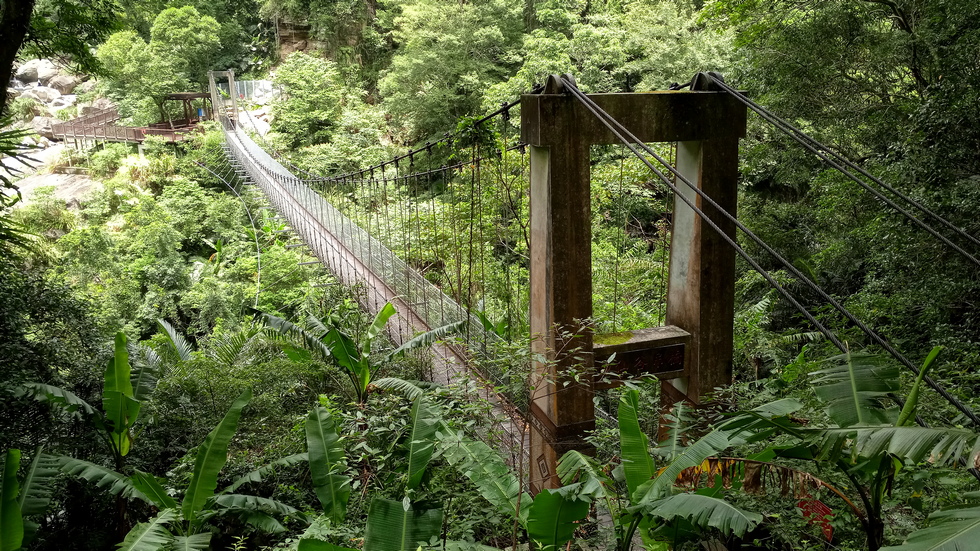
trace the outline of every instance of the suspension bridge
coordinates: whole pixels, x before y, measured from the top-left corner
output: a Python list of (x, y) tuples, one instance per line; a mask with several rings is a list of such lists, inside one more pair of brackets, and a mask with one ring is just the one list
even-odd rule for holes
[[(482, 381), (482, 394), (509, 418), (504, 427), (512, 457), (526, 467), (531, 490), (559, 485), (554, 464), (564, 451), (590, 449), (584, 435), (596, 426), (595, 392), (628, 378), (654, 376), (661, 380), (662, 405), (684, 400), (699, 403), (712, 389), (731, 383), (735, 268), (739, 256), (841, 352), (846, 344), (738, 242), (751, 243), (875, 344), (916, 375), (918, 366), (737, 219), (738, 142), (745, 134), (748, 111), (752, 111), (894, 211), (976, 267), (979, 240), (746, 97), (715, 73), (699, 73), (686, 85), (667, 91), (637, 94), (584, 94), (569, 75), (549, 77), (546, 85), (455, 132), (379, 164), (346, 174), (321, 174), (294, 166), (254, 141), (238, 116), (237, 98), (218, 94), (219, 81), (234, 89), (233, 72), (210, 73), (212, 105), (224, 131), (226, 153), (238, 176), (257, 185), (316, 259), (342, 283), (363, 289), (363, 306), (374, 313), (390, 302), (399, 312), (388, 330), (398, 344), (418, 333), (455, 322), (465, 324), (461, 342), (437, 345), (433, 381), (447, 383), (462, 375)], [(617, 151), (621, 184), (627, 160), (643, 172), (644, 190), (661, 202), (661, 214), (651, 225), (623, 215), (622, 244), (612, 253), (594, 247), (591, 176), (596, 148)], [(594, 304), (594, 272), (640, 270), (654, 288), (641, 290), (647, 303), (659, 307), (622, 322), (635, 290), (620, 289), (614, 276), (609, 303)], [(517, 334), (531, 335), (531, 384), (506, 345)], [(976, 427), (980, 424), (975, 413), (928, 376), (925, 381)], [(624, 254), (630, 236), (648, 240), (651, 254)], [(634, 187), (623, 193), (642, 194)]]

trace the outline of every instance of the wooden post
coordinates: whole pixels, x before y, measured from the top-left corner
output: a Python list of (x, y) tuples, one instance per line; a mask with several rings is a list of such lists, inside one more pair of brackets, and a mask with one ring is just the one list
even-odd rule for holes
[[(589, 146), (620, 142), (611, 132), (564, 89), (560, 78), (551, 76), (542, 94), (522, 96), (522, 140), (530, 145), (531, 181), (531, 329), (534, 358), (530, 414), (530, 485), (532, 492), (560, 485), (554, 469), (560, 455), (569, 450), (591, 451), (583, 433), (594, 428), (592, 367), (594, 363), (592, 331), (585, 323), (592, 314), (590, 182)], [(667, 322), (677, 326), (677, 337), (668, 341), (670, 346), (684, 345), (683, 377), (677, 369), (665, 369), (663, 374), (675, 378), (663, 384), (670, 396), (697, 402), (702, 394), (730, 380), (731, 369), (734, 251), (688, 208), (676, 207), (672, 243)], [(734, 213), (737, 175), (737, 145), (745, 130), (745, 107), (724, 92), (700, 91), (589, 95), (592, 100), (644, 142), (679, 142), (679, 169), (725, 209)], [(699, 199), (696, 203), (714, 219), (721, 217)], [(733, 225), (722, 223), (723, 230), (733, 236)], [(571, 379), (569, 369), (585, 375)]]

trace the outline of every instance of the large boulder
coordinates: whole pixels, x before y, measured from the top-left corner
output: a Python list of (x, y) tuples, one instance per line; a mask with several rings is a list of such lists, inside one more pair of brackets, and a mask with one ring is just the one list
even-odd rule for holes
[(41, 136), (51, 138), (51, 124), (61, 122), (52, 117), (34, 117), (30, 123), (32, 129)]
[(93, 79), (89, 80), (86, 80), (82, 82), (75, 88), (74, 92), (77, 94), (85, 94), (94, 90), (97, 85), (97, 81)]
[(25, 63), (18, 67), (13, 78), (25, 83), (37, 82), (38, 74), (37, 66), (36, 62), (40, 60), (33, 60)]
[(50, 103), (61, 97), (62, 94), (56, 89), (44, 86), (39, 86), (29, 91), (31, 92), (44, 103)]
[(107, 98), (98, 98), (92, 102), (92, 106), (94, 110), (101, 110), (115, 107), (115, 103)]
[(71, 75), (58, 75), (48, 80), (47, 85), (48, 87), (56, 89), (61, 95), (71, 94), (80, 83), (80, 79), (78, 77)]
[(50, 60), (40, 60), (38, 67), (38, 82), (42, 85), (48, 85), (51, 79), (59, 75), (60, 71)]

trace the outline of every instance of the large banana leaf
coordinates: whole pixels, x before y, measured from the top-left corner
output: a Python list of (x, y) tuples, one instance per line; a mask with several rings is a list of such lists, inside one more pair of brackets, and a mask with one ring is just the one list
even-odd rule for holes
[(258, 510), (265, 511), (283, 516), (296, 515), (299, 511), (291, 506), (273, 499), (243, 494), (220, 494), (213, 498), (214, 505), (219, 508), (235, 512)]
[(407, 489), (414, 489), (421, 483), (425, 470), (434, 452), (435, 440), (434, 438), (439, 419), (429, 406), (424, 396), (419, 396), (414, 402), (411, 412), (411, 423), (406, 445), (409, 459)]
[(218, 473), (223, 467), (227, 460), (228, 446), (237, 429), (242, 409), (247, 405), (251, 398), (251, 390), (246, 390), (238, 397), (222, 420), (208, 435), (199, 448), (192, 476), (182, 503), (182, 512), (185, 519), (189, 521), (194, 521), (196, 512), (202, 509), (207, 501), (213, 497), (217, 484)]
[(306, 433), (310, 468), (315, 491), (325, 513), (336, 523), (341, 523), (344, 519), (351, 490), (349, 477), (341, 473), (345, 456), (345, 451), (339, 437), (334, 419), (324, 407), (317, 407), (309, 414), (306, 424)]
[(463, 320), (436, 328), (416, 336), (407, 341), (387, 355), (385, 359), (389, 360), (403, 353), (429, 346), (438, 341), (444, 339), (448, 336), (459, 331), (465, 327), (467, 321)]
[(898, 414), (897, 409), (884, 406), (888, 394), (899, 390), (899, 367), (886, 363), (882, 358), (869, 354), (848, 352), (826, 360), (838, 365), (812, 373), (817, 377), (813, 382), (815, 394), (827, 405), (826, 410), (831, 419), (840, 427), (894, 424)]
[(817, 458), (835, 460), (848, 455), (852, 449), (862, 456), (871, 457), (887, 452), (907, 462), (916, 463), (927, 461), (940, 466), (954, 466), (961, 458), (966, 460), (967, 465), (980, 467), (980, 440), (977, 433), (966, 429), (946, 428), (932, 428), (913, 426), (883, 426), (877, 427), (833, 429), (812, 429), (800, 431), (808, 443), (819, 451)]
[(417, 508), (404, 501), (396, 501), (380, 498), (376, 498), (371, 501), (365, 531), (364, 548), (373, 551), (416, 551), (420, 545), (427, 545), (430, 539), (440, 535), (442, 527), (443, 512), (441, 508)]
[(16, 551), (21, 548), (24, 535), (24, 525), (18, 498), (20, 490), (17, 475), (20, 464), (20, 449), (9, 449), (6, 453), (2, 477), (0, 481), (0, 551)]
[(350, 548), (341, 547), (319, 540), (306, 538), (308, 539), (300, 539), (298, 546), (298, 551), (357, 551)]
[(589, 510), (589, 503), (580, 499), (571, 492), (567, 491), (566, 487), (559, 490), (544, 489), (535, 497), (529, 509), (526, 524), (527, 531), (530, 539), (535, 542), (535, 549), (542, 551), (558, 551), (567, 542), (571, 540), (577, 527), (577, 522), (588, 516)]
[(380, 388), (385, 389), (393, 390), (400, 393), (410, 400), (415, 400), (425, 392), (424, 387), (427, 388), (429, 383), (418, 383), (398, 378), (384, 378), (374, 381), (374, 385)]
[(563, 455), (559, 460), (556, 471), (564, 485), (575, 483), (580, 484), (579, 495), (594, 499), (599, 498), (614, 498), (614, 492), (609, 491), (609, 486), (612, 482), (602, 471), (594, 459), (575, 450), (571, 450)]
[(656, 517), (666, 520), (672, 520), (682, 517), (701, 529), (710, 528), (717, 528), (727, 536), (733, 535), (742, 536), (762, 521), (762, 516), (756, 513), (745, 511), (721, 499), (703, 495), (685, 493), (681, 493), (650, 503), (644, 504), (637, 509), (645, 515)]
[(364, 392), (370, 379), (370, 370), (358, 349), (357, 344), (349, 336), (335, 328), (331, 328), (324, 337), (324, 342), (329, 348), (334, 359), (345, 371), (354, 386), (359, 402), (363, 399)]
[(209, 531), (203, 533), (195, 534), (188, 536), (177, 536), (173, 538), (172, 547), (173, 551), (201, 551), (209, 548), (212, 535)]
[(267, 476), (279, 468), (293, 466), (304, 462), (308, 462), (309, 458), (308, 453), (300, 453), (285, 457), (263, 466), (242, 476), (231, 484), (223, 489), (220, 493), (232, 493), (242, 486), (251, 483), (260, 482)]
[(103, 392), (103, 406), (105, 410), (105, 427), (108, 431), (113, 446), (120, 456), (126, 456), (130, 450), (133, 440), (131, 429), (137, 418), (142, 404), (132, 397), (126, 395), (120, 391), (107, 391)]
[(119, 546), (118, 551), (159, 551), (168, 547), (173, 540), (173, 536), (167, 529), (167, 525), (174, 521), (177, 513), (175, 509), (164, 509), (146, 523), (140, 523), (133, 527)]
[(151, 505), (156, 504), (136, 487), (132, 479), (105, 467), (86, 461), (62, 456), (57, 458), (61, 471), (95, 484), (99, 488), (108, 488), (109, 493), (126, 498), (139, 499)]
[(640, 427), (638, 420), (638, 390), (630, 389), (621, 396), (618, 415), (619, 421), (621, 454), (623, 462), (623, 469), (627, 484), (629, 495), (633, 496), (641, 485), (653, 478), (654, 469), (647, 438)]
[(636, 505), (646, 504), (663, 498), (669, 495), (678, 476), (687, 469), (699, 465), (706, 459), (731, 446), (766, 438), (782, 425), (776, 422), (774, 418), (782, 418), (802, 407), (801, 403), (792, 399), (783, 399), (759, 407), (723, 423), (714, 430), (682, 450), (654, 479), (643, 484), (637, 490), (632, 502)]
[(44, 514), (47, 510), (51, 497), (51, 487), (59, 471), (58, 458), (42, 453), (44, 448), (39, 446), (32, 462), (21, 483), (21, 492), (19, 500), (19, 507), (24, 516)]
[(130, 478), (134, 486), (156, 505), (160, 509), (172, 508), (176, 509), (177, 505), (175, 500), (171, 497), (154, 476), (135, 468), (135, 472)]
[(655, 454), (669, 461), (682, 452), (685, 446), (685, 424), (688, 420), (687, 410), (691, 407), (686, 402), (679, 402), (673, 405), (672, 415), (667, 415), (667, 437), (664, 441), (660, 442), (654, 450)]
[(104, 376), (104, 391), (108, 392), (113, 391), (119, 392), (129, 397), (133, 397), (133, 387), (131, 379), (131, 368), (129, 362), (129, 356), (127, 346), (127, 339), (124, 333), (117, 332), (114, 342), (114, 354), (113, 358), (109, 360)]
[(532, 501), (530, 496), (521, 490), (520, 482), (499, 455), (485, 443), (470, 439), (442, 424), (437, 431), (438, 444), (444, 458), (459, 472), (466, 476), (476, 485), (482, 496), (509, 518), (517, 515), (522, 524), (526, 521), (527, 508)]
[(55, 386), (39, 383), (25, 383), (24, 386), (37, 399), (45, 401), (58, 406), (70, 413), (80, 416), (79, 411), (83, 412), (90, 415), (95, 413), (95, 409), (85, 401), (73, 393)]
[[(57, 458), (43, 453), (43, 446), (38, 446), (33, 459), (21, 483), (20, 496), (18, 502), (22, 517), (42, 515), (46, 512), (50, 502), (53, 483), (59, 472)], [(24, 523), (24, 546), (32, 540), (38, 527), (36, 523), (25, 518)]]
[(363, 358), (367, 358), (371, 354), (373, 342), (384, 328), (388, 321), (396, 312), (394, 306), (390, 303), (386, 303), (384, 307), (377, 314), (368, 328), (362, 340), (362, 348)]
[(903, 544), (899, 546), (882, 547), (880, 551), (967, 551), (977, 549), (980, 541), (980, 507), (973, 507), (954, 508), (937, 511), (929, 515), (927, 527), (916, 531), (909, 535)]

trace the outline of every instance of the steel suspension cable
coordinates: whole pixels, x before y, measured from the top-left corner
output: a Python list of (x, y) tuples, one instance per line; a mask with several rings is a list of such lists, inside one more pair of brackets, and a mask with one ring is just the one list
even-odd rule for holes
[[(748, 237), (772, 256), (799, 280), (819, 295), (915, 375), (919, 375), (919, 369), (880, 335), (858, 319), (847, 309), (803, 274), (771, 247), (676, 169), (668, 164), (666, 160), (610, 116), (567, 79), (563, 79), (565, 88), (658, 176), (686, 204), (759, 273), (788, 301), (824, 334), (841, 352), (847, 352), (847, 348), (832, 332), (819, 322), (740, 246), (730, 237), (689, 198), (680, 193), (678, 188), (637, 149), (640, 148), (653, 157), (712, 207), (731, 222)], [(976, 425), (980, 427), (980, 418), (969, 408), (928, 376), (923, 380)]]
[(864, 176), (934, 219), (964, 238), (976, 245), (980, 246), (980, 240), (972, 236), (918, 202), (877, 178), (832, 149), (808, 135), (788, 122), (752, 101), (738, 91), (713, 76), (708, 75), (717, 85), (810, 151), (815, 154), (823, 161), (843, 174), (890, 207), (897, 211), (928, 233), (953, 249), (978, 266), (980, 266), (980, 260), (957, 245), (911, 213), (853, 174), (850, 170), (855, 170)]

